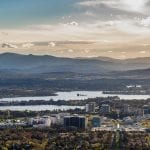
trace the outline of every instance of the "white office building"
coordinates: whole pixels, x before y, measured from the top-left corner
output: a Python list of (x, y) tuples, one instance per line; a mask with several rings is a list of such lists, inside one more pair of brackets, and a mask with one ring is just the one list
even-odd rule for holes
[(34, 126), (32, 127), (38, 127), (36, 128), (45, 127), (50, 127), (51, 125), (51, 120), (50, 116), (41, 116), (43, 117), (38, 117), (29, 119), (29, 124), (32, 125)]
[(85, 109), (87, 113), (95, 113), (95, 109), (96, 105), (95, 102), (93, 102), (86, 104), (86, 105)]

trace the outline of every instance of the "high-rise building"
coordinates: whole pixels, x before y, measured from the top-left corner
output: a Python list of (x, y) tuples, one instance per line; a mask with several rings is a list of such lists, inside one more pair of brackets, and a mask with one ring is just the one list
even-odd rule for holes
[(91, 102), (87, 104), (86, 105), (86, 112), (89, 113), (95, 113), (95, 109), (96, 105), (95, 102)]
[(74, 115), (72, 116), (65, 116), (64, 119), (64, 127), (67, 128), (71, 127), (75, 127), (79, 129), (85, 129), (87, 126), (87, 120), (85, 116), (82, 116)]
[(130, 111), (130, 105), (126, 104), (125, 104), (123, 108), (123, 112), (125, 113), (129, 113)]

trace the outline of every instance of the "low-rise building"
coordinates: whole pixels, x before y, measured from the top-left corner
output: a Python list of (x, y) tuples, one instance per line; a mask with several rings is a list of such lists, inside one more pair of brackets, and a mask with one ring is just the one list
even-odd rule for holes
[(38, 117), (29, 119), (29, 124), (33, 126), (34, 127), (50, 127), (51, 125), (51, 120), (50, 116), (45, 116), (41, 117)]
[(128, 116), (128, 117), (123, 118), (124, 123), (126, 124), (130, 124), (130, 125), (134, 123), (132, 122), (134, 122), (132, 118)]
[(92, 127), (100, 127), (101, 125), (101, 121), (99, 116), (93, 116), (92, 121)]
[(63, 125), (64, 123), (64, 118), (65, 116), (69, 116), (71, 114), (69, 113), (60, 113), (56, 114), (52, 114), (51, 117), (51, 124), (53, 125), (57, 124), (58, 125)]

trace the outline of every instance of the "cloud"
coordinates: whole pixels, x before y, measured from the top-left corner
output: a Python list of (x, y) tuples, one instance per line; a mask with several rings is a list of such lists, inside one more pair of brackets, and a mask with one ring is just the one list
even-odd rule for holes
[[(65, 12), (60, 13), (61, 9), (59, 9), (57, 13), (52, 13), (53, 17), (49, 14), (44, 18), (44, 22), (45, 23), (41, 22), (40, 16), (37, 16), (37, 20), (34, 21), (35, 17), (31, 22), (27, 21), (26, 25), (19, 26), (16, 21), (16, 28), (11, 27), (6, 29), (0, 27), (0, 41), (1, 45), (5, 43), (1, 49), (3, 52), (7, 48), (12, 48), (11, 51), (24, 51), (26, 54), (28, 51), (38, 53), (62, 54), (62, 56), (72, 56), (81, 55), (88, 56), (93, 55), (95, 56), (101, 54), (112, 56), (116, 57), (116, 55), (122, 58), (127, 57), (135, 52), (135, 56), (140, 55), (140, 53), (143, 58), (144, 50), (149, 55), (150, 35), (150, 0), (80, 0), (67, 2), (71, 4), (65, 6), (66, 10)], [(11, 46), (10, 43), (14, 43)], [(18, 49), (16, 50), (16, 46)], [(27, 18), (28, 21), (28, 15)]]
[(142, 54), (146, 54), (146, 51), (141, 51), (138, 53)]
[(68, 51), (69, 53), (73, 53), (75, 51), (72, 49), (68, 49)]
[(39, 24), (37, 25), (32, 25), (28, 26), (29, 29), (34, 30), (53, 30), (54, 29), (54, 25), (46, 24)]
[(8, 36), (8, 33), (6, 32), (1, 32), (2, 35), (7, 36)]
[(127, 11), (132, 12), (136, 12), (145, 13), (146, 9), (146, 4), (150, 1), (148, 0), (83, 0), (85, 1), (81, 1), (76, 4), (83, 7), (96, 7), (96, 8), (102, 5), (105, 5), (111, 7), (109, 8), (113, 8)]
[(34, 46), (34, 44), (32, 43), (26, 43), (22, 44), (22, 47), (25, 48), (30, 48)]
[(103, 3), (105, 1), (99, 0), (85, 0), (80, 2), (79, 2), (76, 4), (84, 7), (95, 7)]
[(87, 11), (83, 13), (85, 16), (94, 17), (98, 15), (91, 11)]
[[(109, 44), (111, 44), (115, 42), (124, 42), (132, 40), (140, 37), (145, 38), (150, 36), (150, 28), (148, 28), (149, 18), (143, 19), (144, 20), (131, 19), (127, 19), (121, 18), (123, 19), (114, 20), (110, 20), (106, 21), (96, 20), (91, 23), (91, 22), (80, 23), (80, 25), (76, 23), (74, 23), (67, 25), (60, 23), (62, 24), (48, 25), (36, 25), (23, 29), (10, 29), (0, 30), (9, 34), (7, 36), (3, 35), (0, 35), (0, 41), (7, 43), (21, 42), (25, 42), (29, 43), (39, 41), (49, 41), (47, 40), (56, 41), (69, 41), (67, 40), (74, 41), (98, 41), (102, 43)], [(56, 46), (54, 42), (50, 42), (49, 45), (53, 47), (55, 47)], [(141, 25), (141, 22), (143, 22), (143, 23), (147, 25)]]
[(122, 55), (121, 54), (120, 59), (126, 59), (126, 55)]
[(69, 24), (73, 26), (77, 26), (80, 25), (76, 22), (74, 21)]
[(62, 24), (64, 23), (60, 23), (60, 25), (64, 25), (66, 27), (70, 27), (68, 26), (72, 27), (70, 26), (75, 27), (79, 26), (79, 23), (75, 21), (71, 21), (73, 22), (69, 22)]
[(145, 27), (150, 27), (150, 17), (148, 17), (146, 18), (141, 20), (140, 24), (144, 26)]
[(17, 45), (8, 43), (4, 43), (0, 46), (3, 48), (13, 48), (14, 49), (18, 48)]
[(84, 51), (85, 53), (89, 53), (91, 51), (89, 49), (85, 49)]
[(150, 46), (150, 44), (146, 43), (140, 44), (142, 46), (147, 47), (145, 46)]
[(73, 16), (68, 15), (70, 16), (62, 16), (63, 21), (65, 19), (69, 19)]
[(65, 52), (61, 50), (62, 51), (58, 51), (62, 54)]
[(56, 45), (56, 43), (54, 42), (50, 42), (48, 45), (48, 46), (55, 47)]
[(120, 53), (125, 54), (127, 53), (123, 51), (123, 52)]
[(127, 9), (128, 9), (132, 11), (141, 12), (145, 11), (144, 7), (145, 8), (146, 7), (146, 3), (150, 0), (123, 0), (121, 1), (122, 5), (124, 5), (126, 10)]

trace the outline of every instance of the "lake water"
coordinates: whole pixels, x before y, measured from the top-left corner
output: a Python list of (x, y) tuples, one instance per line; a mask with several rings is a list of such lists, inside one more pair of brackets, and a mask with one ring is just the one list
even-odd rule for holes
[(0, 110), (4, 110), (19, 111), (26, 111), (24, 110), (33, 111), (39, 111), (52, 110), (50, 111), (57, 110), (63, 110), (61, 111), (66, 110), (79, 108), (84, 109), (84, 106), (67, 106), (63, 105), (65, 106), (61, 105), (63, 106), (49, 105), (38, 105), (34, 106), (36, 105), (33, 105), (29, 106), (0, 106)]
[[(139, 100), (141, 99), (145, 100), (149, 98), (150, 98), (150, 95), (131, 95), (113, 94), (103, 94), (103, 92), (101, 91), (73, 91), (71, 92), (56, 92), (57, 96), (51, 96), (33, 97), (25, 97), (7, 98), (1, 98), (0, 101), (21, 101), (38, 100), (48, 100), (52, 99), (56, 101), (59, 100), (83, 100), (89, 98), (104, 97), (113, 96), (117, 96), (121, 99), (126, 99), (131, 100), (135, 99)], [(79, 108), (84, 109), (84, 107), (76, 106), (65, 106), (47, 105), (34, 105), (32, 106), (0, 106), (0, 110), (16, 110), (20, 111), (27, 110), (37, 111), (50, 110), (65, 110)], [(80, 96), (77, 95), (79, 94)]]
[[(131, 95), (115, 94), (105, 94), (101, 91), (74, 91), (70, 92), (56, 92), (57, 96), (49, 96), (33, 97), (24, 97), (8, 98), (1, 98), (0, 101), (21, 101), (38, 100), (48, 100), (52, 99), (56, 101), (59, 100), (83, 100), (89, 98), (104, 97), (113, 96), (117, 96), (121, 99), (126, 99), (131, 100), (135, 99), (139, 100), (141, 99), (145, 100), (149, 98), (150, 98), (150, 95)], [(77, 94), (83, 95), (81, 96), (77, 96)]]

